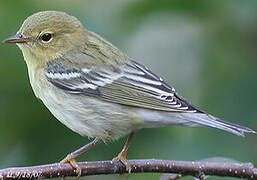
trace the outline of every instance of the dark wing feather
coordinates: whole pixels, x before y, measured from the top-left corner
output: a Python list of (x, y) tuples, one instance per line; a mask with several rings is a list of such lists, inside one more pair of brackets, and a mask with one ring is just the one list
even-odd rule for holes
[(102, 100), (124, 105), (164, 111), (177, 112), (204, 112), (197, 108), (178, 95), (173, 88), (168, 85), (160, 78), (145, 67), (133, 61), (129, 64), (125, 64), (119, 68), (115, 68), (111, 66), (103, 69), (88, 69), (84, 68), (80, 69), (76, 68), (68, 68), (62, 64), (53, 62), (48, 64), (48, 65), (45, 69), (45, 74), (48, 80), (56, 87), (73, 94), (83, 94), (89, 96), (93, 96)]

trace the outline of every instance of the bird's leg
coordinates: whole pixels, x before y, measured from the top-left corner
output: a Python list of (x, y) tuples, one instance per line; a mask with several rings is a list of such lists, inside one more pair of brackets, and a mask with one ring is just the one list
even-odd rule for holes
[(118, 155), (117, 157), (113, 158), (113, 160), (118, 160), (122, 162), (126, 167), (126, 172), (127, 170), (129, 174), (131, 171), (131, 166), (127, 161), (126, 157), (128, 148), (129, 148), (129, 146), (131, 143), (131, 141), (134, 135), (134, 132), (131, 132), (122, 150)]
[(79, 178), (81, 175), (81, 169), (78, 165), (75, 159), (77, 157), (81, 154), (88, 150), (89, 149), (102, 142), (103, 142), (102, 140), (95, 138), (97, 139), (95, 139), (91, 142), (87, 144), (73, 152), (67, 155), (60, 163), (69, 163), (72, 167), (76, 169), (76, 173), (78, 174), (77, 178)]

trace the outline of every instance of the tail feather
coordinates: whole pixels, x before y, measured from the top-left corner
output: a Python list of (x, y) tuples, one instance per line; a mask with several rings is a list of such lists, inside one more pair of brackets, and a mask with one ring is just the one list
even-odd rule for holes
[(237, 135), (240, 136), (244, 136), (244, 133), (256, 133), (255, 131), (249, 128), (235, 124), (228, 122), (222, 120), (210, 115), (202, 113), (188, 113), (187, 115), (185, 112), (183, 116), (187, 116), (187, 120), (192, 121), (190, 122), (196, 123), (200, 125), (207, 126), (220, 129)]

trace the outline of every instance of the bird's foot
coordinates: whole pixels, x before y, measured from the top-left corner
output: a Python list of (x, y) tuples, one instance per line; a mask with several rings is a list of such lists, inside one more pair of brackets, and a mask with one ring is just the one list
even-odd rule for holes
[(67, 158), (65, 158), (61, 161), (59, 162), (62, 163), (69, 163), (75, 170), (77, 174), (76, 180), (77, 179), (79, 179), (81, 177), (82, 171), (78, 164), (77, 163), (75, 159), (72, 155), (73, 154), (69, 154), (65, 157)]
[(80, 167), (78, 165), (75, 159), (77, 157), (81, 154), (83, 153), (97, 144), (98, 144), (104, 141), (101, 140), (96, 138), (97, 139), (95, 139), (91, 142), (87, 144), (73, 152), (67, 155), (60, 163), (69, 163), (76, 171), (77, 175), (77, 179), (79, 179), (81, 177), (82, 171)]
[(122, 164), (124, 164), (126, 168), (126, 171), (130, 174), (131, 173), (131, 169), (132, 169), (130, 164), (128, 162), (126, 158), (126, 152), (123, 151), (119, 153), (118, 156), (112, 159), (113, 161), (116, 160), (122, 162)]

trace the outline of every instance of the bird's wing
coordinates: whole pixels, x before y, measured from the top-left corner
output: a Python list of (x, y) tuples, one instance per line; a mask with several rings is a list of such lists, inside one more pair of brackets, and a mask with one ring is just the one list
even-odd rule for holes
[(45, 69), (45, 74), (49, 82), (50, 82), (55, 86), (69, 93), (77, 94), (81, 94), (98, 98), (102, 100), (129, 106), (131, 106), (157, 110), (175, 112), (202, 112), (201, 110), (184, 99), (175, 92), (175, 89), (166, 84), (163, 80), (154, 74), (147, 68), (133, 61), (129, 64), (125, 64), (117, 68), (112, 66), (103, 68), (104, 69), (70, 68), (60, 63), (49, 63)]

